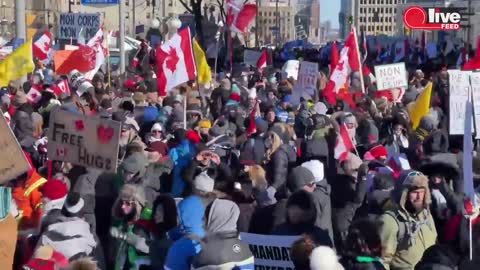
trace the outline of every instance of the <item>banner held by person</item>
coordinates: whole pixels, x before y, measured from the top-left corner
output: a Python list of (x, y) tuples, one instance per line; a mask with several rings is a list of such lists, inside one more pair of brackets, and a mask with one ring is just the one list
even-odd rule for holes
[[(464, 133), (465, 107), (468, 99), (468, 95), (470, 92), (470, 71), (448, 70), (449, 76), (449, 110), (449, 135), (460, 135)], [(472, 131), (476, 130), (472, 128)]]
[(100, 13), (60, 13), (58, 32), (56, 38), (61, 39), (66, 39), (68, 40), (73, 39), (77, 40), (82, 33), (85, 40), (89, 40), (90, 38), (94, 37), (100, 27)]
[(278, 269), (293, 270), (294, 266), (290, 254), (290, 249), (292, 245), (301, 236), (286, 236), (268, 235), (264, 235), (245, 233), (241, 233), (240, 236), (241, 240), (248, 244), (255, 258), (255, 269)]
[(312, 98), (314, 97), (317, 90), (317, 83), (319, 75), (318, 68), (318, 64), (313, 62), (301, 61), (300, 64), (300, 68), (298, 74), (298, 78), (294, 88), (294, 95), (300, 97), (304, 96), (308, 96)]
[[(470, 82), (472, 89), (473, 100), (472, 98), (474, 109), (474, 115), (473, 115), (475, 122), (475, 127), (480, 127), (480, 73), (476, 73), (474, 72), (470, 74)], [(477, 130), (475, 139), (480, 139), (480, 131), (478, 130)]]
[(407, 75), (405, 65), (405, 63), (400, 63), (384, 65), (378, 65), (374, 67), (376, 81), (377, 83), (377, 90), (383, 90), (396, 88), (403, 87), (408, 87)]
[(118, 151), (121, 123), (115, 121), (72, 113), (61, 109), (55, 109), (50, 116), (50, 120), (48, 134), (49, 141), (48, 146), (48, 158), (51, 160), (59, 160), (86, 167), (99, 169), (105, 171), (115, 173), (117, 168)]
[(0, 115), (0, 148), (3, 152), (8, 154), (3, 156), (0, 160), (0, 184), (3, 184), (7, 181), (12, 180), (15, 178), (31, 169), (30, 165), (25, 156), (15, 136), (9, 126), (2, 112)]

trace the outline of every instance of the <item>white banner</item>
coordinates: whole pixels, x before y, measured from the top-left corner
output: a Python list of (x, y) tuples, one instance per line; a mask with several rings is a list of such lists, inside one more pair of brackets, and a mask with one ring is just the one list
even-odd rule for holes
[(94, 37), (100, 27), (100, 13), (63, 13), (60, 14), (58, 31), (57, 36), (58, 39), (77, 39), (81, 30), (85, 38), (86, 42), (93, 37)]
[(294, 91), (296, 96), (303, 97), (308, 96), (313, 98), (317, 89), (317, 82), (319, 77), (318, 64), (313, 62), (301, 61), (300, 64), (300, 69), (299, 69), (297, 81), (294, 87)]
[(375, 75), (377, 83), (377, 90), (383, 90), (404, 87), (404, 88), (408, 87), (407, 75), (406, 72), (405, 63), (400, 63), (374, 66)]
[(269, 269), (286, 270), (294, 270), (294, 266), (290, 256), (290, 249), (294, 241), (300, 238), (300, 236), (287, 236), (265, 235), (242, 233), (240, 235), (241, 240), (249, 245), (250, 249), (254, 256), (255, 260), (255, 270), (265, 270)]
[[(472, 88), (473, 102), (474, 112), (473, 116), (475, 121), (475, 129), (476, 129), (480, 128), (480, 73), (470, 73), (470, 84)], [(476, 131), (476, 139), (480, 139), (480, 132)]]
[(462, 135), (464, 132), (465, 110), (469, 92), (470, 88), (470, 71), (448, 70), (449, 76), (449, 135)]

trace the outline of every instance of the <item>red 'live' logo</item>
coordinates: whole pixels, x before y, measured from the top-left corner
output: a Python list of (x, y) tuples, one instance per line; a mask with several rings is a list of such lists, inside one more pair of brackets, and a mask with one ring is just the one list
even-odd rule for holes
[(459, 8), (426, 8), (418, 6), (411, 6), (406, 9), (403, 15), (403, 19), (406, 26), (411, 29), (434, 30), (456, 30), (460, 29), (460, 23), (462, 20), (462, 16)]

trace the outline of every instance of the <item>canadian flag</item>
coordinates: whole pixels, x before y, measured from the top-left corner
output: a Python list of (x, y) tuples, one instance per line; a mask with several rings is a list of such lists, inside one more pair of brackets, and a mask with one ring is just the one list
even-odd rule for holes
[(195, 80), (197, 73), (193, 53), (190, 31), (188, 26), (172, 36), (172, 38), (156, 49), (157, 65), (157, 72), (158, 90), (160, 96), (166, 96), (166, 93), (175, 87), (190, 80)]
[(267, 65), (267, 52), (264, 48), (261, 55), (257, 62), (257, 67), (258, 69), (262, 69), (266, 67)]
[(54, 93), (57, 97), (60, 97), (61, 94), (64, 93), (68, 96), (72, 95), (71, 94), (68, 82), (67, 80), (62, 80), (62, 81), (58, 83), (54, 86), (53, 85), (52, 89)]
[(93, 37), (87, 42), (87, 46), (91, 48), (96, 52), (95, 57), (95, 66), (92, 70), (88, 71), (85, 75), (85, 79), (92, 80), (94, 75), (97, 73), (100, 68), (104, 63), (107, 55), (106, 45), (104, 45), (104, 30), (102, 25), (97, 32), (94, 37)]
[(3, 113), (3, 115), (9, 125), (11, 122), (11, 117), (9, 113), (7, 112), (9, 111), (7, 111)]
[(340, 127), (340, 132), (337, 137), (336, 144), (334, 150), (334, 158), (340, 161), (341, 161), (345, 160), (348, 154), (351, 150), (355, 148), (353, 143), (349, 135), (347, 127), (344, 123)]
[(42, 96), (41, 92), (37, 89), (35, 87), (31, 87), (29, 91), (26, 95), (27, 99), (30, 104), (37, 104), (40, 100)]
[(336, 98), (338, 94), (340, 89), (344, 88), (349, 76), (351, 72), (359, 71), (361, 65), (359, 60), (359, 56), (358, 45), (356, 40), (356, 36), (353, 28), (346, 40), (344, 46), (341, 51), (339, 60), (331, 74), (329, 81), (326, 86), (324, 90), (324, 95), (329, 103), (332, 105), (336, 104)]
[(362, 67), (362, 72), (364, 76), (368, 76), (370, 79), (371, 83), (372, 83), (376, 82), (376, 78), (375, 77), (369, 68), (364, 64)]
[(45, 31), (42, 36), (35, 41), (32, 46), (33, 56), (37, 58), (41, 61), (47, 60), (48, 58), (49, 53), (51, 49), (52, 35), (48, 30), (45, 30)]
[(244, 4), (244, 0), (228, 0), (227, 4), (228, 8), (227, 15), (227, 24), (230, 29), (235, 32), (245, 33), (248, 25), (252, 22), (256, 15), (257, 10), (257, 6), (254, 4)]
[(57, 148), (56, 151), (57, 156), (60, 157), (65, 157), (67, 154), (67, 149), (65, 148)]

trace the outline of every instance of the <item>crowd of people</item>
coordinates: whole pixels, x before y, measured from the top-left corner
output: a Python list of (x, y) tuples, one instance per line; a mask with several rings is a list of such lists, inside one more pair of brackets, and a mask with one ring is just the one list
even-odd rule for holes
[[(0, 107), (32, 167), (30, 171), (6, 183), (2, 189), (1, 226), (18, 223), (15, 249), (1, 251), (11, 258), (12, 269), (132, 270), (233, 269), (256, 269), (254, 254), (240, 236), (241, 232), (258, 234), (299, 236), (289, 251), (296, 270), (431, 269), (479, 269), (477, 250), (480, 245), (479, 204), (465, 202), (463, 187), (461, 138), (448, 135), (448, 73), (441, 71), (425, 75), (420, 69), (410, 75), (410, 84), (401, 101), (375, 96), (374, 83), (366, 79), (366, 94), (355, 97), (355, 108), (340, 99), (333, 107), (323, 99), (321, 82), (317, 97), (294, 99), (295, 80), (285, 77), (281, 71), (243, 73), (238, 76), (220, 75), (210, 93), (192, 81), (172, 89), (166, 97), (159, 97), (152, 72), (121, 80), (110, 81), (100, 73), (94, 76), (91, 88), (80, 96), (72, 89), (72, 95), (56, 95), (50, 91), (51, 82), (63, 78), (51, 74), (48, 68), (39, 68), (24, 85), (12, 84), (0, 90)], [(49, 116), (53, 109), (57, 108), (94, 117), (108, 118), (121, 123), (117, 173), (112, 173), (58, 161), (47, 162)], [(423, 116), (417, 129), (412, 128), (408, 107), (424, 90), (428, 82), (433, 82), (431, 113)], [(356, 148), (337, 157), (334, 153), (342, 125)], [(33, 105), (25, 95), (33, 84), (43, 89), (41, 100)], [(473, 224), (473, 239), (469, 238), (469, 218)], [(473, 244), (473, 261), (469, 257), (470, 240)]]

